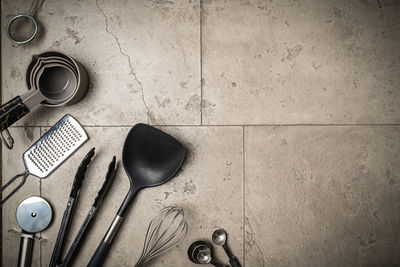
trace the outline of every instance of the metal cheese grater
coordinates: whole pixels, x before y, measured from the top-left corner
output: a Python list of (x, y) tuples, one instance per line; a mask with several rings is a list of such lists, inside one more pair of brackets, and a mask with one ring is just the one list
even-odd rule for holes
[(12, 196), (25, 182), (28, 175), (31, 174), (39, 178), (45, 178), (50, 174), (58, 167), (83, 144), (87, 141), (88, 137), (81, 125), (71, 116), (67, 114), (49, 130), (23, 154), (23, 158), (26, 171), (15, 176), (11, 179), (1, 188), (1, 192), (10, 185), (13, 181), (19, 177), (22, 177), (22, 180), (18, 186), (0, 202), (0, 206)]

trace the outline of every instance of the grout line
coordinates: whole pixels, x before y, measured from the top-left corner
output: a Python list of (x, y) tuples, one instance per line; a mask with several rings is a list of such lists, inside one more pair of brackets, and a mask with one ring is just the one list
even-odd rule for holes
[(203, 50), (202, 46), (203, 42), (203, 30), (202, 26), (203, 22), (203, 2), (204, 1), (200, 0), (200, 20), (199, 31), (200, 37), (199, 35), (200, 43), (200, 118), (200, 125), (203, 125)]
[(245, 243), (246, 237), (245, 232), (246, 234), (246, 223), (245, 225), (246, 219), (245, 221), (246, 215), (246, 194), (245, 196), (246, 191), (245, 184), (246, 186), (245, 179), (245, 132), (245, 126), (243, 126), (242, 129), (242, 154), (243, 152), (242, 159), (242, 183), (243, 207), (243, 216), (242, 220), (243, 230), (243, 245), (242, 243), (243, 249), (243, 266), (245, 267), (245, 258), (246, 248)]
[[(394, 123), (392, 124), (204, 124), (200, 125), (196, 124), (190, 125), (192, 124), (178, 124), (172, 125), (168, 124), (162, 125), (164, 124), (151, 124), (152, 126), (159, 127), (294, 127), (298, 126), (302, 127), (306, 126), (315, 127), (328, 127), (332, 126), (349, 127), (364, 127), (368, 126), (373, 127), (377, 127), (382, 126), (387, 127), (396, 126), (400, 126), (400, 123)], [(109, 128), (116, 127), (131, 127), (136, 124), (116, 125), (90, 125), (80, 124), (84, 127), (111, 127)], [(20, 128), (29, 127), (33, 128), (38, 127), (48, 128), (54, 125), (36, 125), (28, 126), (14, 125), (10, 128)]]
[[(3, 215), (2, 217), (3, 212), (1, 205), (0, 207), (0, 266), (3, 266), (3, 252), (2, 254), (3, 248)], [(3, 82), (2, 71), (3, 67), (2, 64), (2, 60), (3, 50), (2, 43), (0, 40), (0, 101), (2, 104), (2, 80)], [(2, 141), (0, 141), (0, 184), (2, 187), (3, 169), (3, 154), (2, 150), (3, 144), (2, 146)], [(3, 8), (3, 1), (0, 1), (0, 25), (2, 25), (3, 19), (2, 20)], [(3, 35), (3, 29), (4, 28), (0, 27), (0, 33), (2, 37)], [(2, 199), (2, 194), (0, 194), (0, 199)]]
[[(42, 261), (42, 242), (39, 242), (39, 263), (41, 267), (43, 266)], [(42, 179), (39, 179), (39, 196), (42, 197)], [(41, 137), (42, 135), (43, 131), (42, 127), (39, 127), (39, 133)], [(40, 238), (42, 238), (42, 232), (39, 233)]]

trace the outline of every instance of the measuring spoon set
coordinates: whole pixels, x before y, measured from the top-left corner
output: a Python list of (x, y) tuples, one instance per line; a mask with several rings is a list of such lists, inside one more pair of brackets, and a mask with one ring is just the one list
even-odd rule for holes
[(227, 255), (229, 259), (230, 265), (226, 265), (217, 260), (213, 255), (213, 249), (212, 245), (208, 242), (203, 240), (196, 241), (191, 244), (188, 249), (187, 254), (188, 252), (188, 257), (193, 263), (200, 264), (209, 264), (213, 265), (217, 267), (226, 267), (230, 266), (235, 267), (242, 267), (238, 259), (232, 252), (227, 244), (227, 234), (225, 230), (221, 229), (216, 229), (212, 235), (212, 240), (214, 244), (218, 246), (222, 246)]

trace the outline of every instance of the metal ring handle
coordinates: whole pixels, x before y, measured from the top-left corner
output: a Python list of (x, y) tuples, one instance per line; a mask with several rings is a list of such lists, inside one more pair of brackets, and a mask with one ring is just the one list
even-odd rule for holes
[[(18, 47), (20, 44), (24, 44), (29, 42), (33, 39), (34, 39), (37, 34), (38, 30), (38, 25), (35, 19), (31, 15), (25, 14), (27, 15), (18, 15), (9, 20), (6, 30), (7, 36), (12, 42), (14, 47)], [(21, 18), (27, 18), (31, 21), (33, 22), (34, 27), (34, 31), (32, 35), (27, 39), (22, 41), (15, 40), (11, 35), (11, 25), (17, 20)]]
[(19, 177), (22, 177), (22, 179), (20, 183), (3, 199), (1, 199), (0, 203), (0, 207), (2, 207), (5, 202), (21, 187), (23, 186), (29, 174), (28, 170), (24, 170), (26, 171), (22, 173), (17, 175), (16, 175), (12, 178), (3, 186), (1, 188), (0, 194), (12, 183)]

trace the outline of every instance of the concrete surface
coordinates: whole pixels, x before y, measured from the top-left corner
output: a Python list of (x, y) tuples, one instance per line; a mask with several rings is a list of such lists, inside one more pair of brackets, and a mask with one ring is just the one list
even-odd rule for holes
[[(400, 0), (274, 1), (126, 1), (81, 0), (77, 1), (44, 1), (36, 15), (41, 26), (40, 35), (30, 44), (13, 49), (5, 34), (6, 23), (14, 15), (26, 11), (31, 3), (21, 0), (2, 0), (1, 26), (2, 102), (26, 91), (25, 72), (32, 55), (47, 50), (59, 50), (70, 54), (84, 64), (89, 71), (91, 83), (87, 96), (77, 105), (57, 109), (39, 108), (9, 128), (16, 141), (14, 150), (2, 149), (2, 183), (23, 169), (22, 153), (51, 126), (66, 113), (73, 115), (86, 129), (90, 139), (81, 149), (47, 179), (28, 178), (27, 184), (4, 205), (2, 213), (2, 266), (16, 266), (20, 239), (9, 230), (19, 230), (14, 212), (19, 202), (32, 195), (40, 195), (49, 200), (55, 211), (54, 222), (41, 235), (47, 242), (35, 242), (33, 266), (48, 266), (58, 229), (76, 169), (90, 147), (96, 146), (96, 156), (88, 171), (67, 245), (71, 243), (103, 181), (108, 163), (114, 154), (120, 160), (123, 141), (130, 127), (139, 122), (155, 125), (183, 142), (188, 150), (188, 157), (179, 175), (163, 186), (144, 190), (138, 195), (107, 259), (105, 266), (133, 266), (140, 254), (147, 225), (162, 207), (172, 204), (182, 206), (189, 218), (189, 234), (183, 243), (151, 262), (150, 266), (196, 266), (187, 259), (186, 250), (190, 243), (198, 239), (209, 240), (214, 229), (222, 227), (228, 231), (230, 246), (245, 266), (398, 266), (400, 262), (400, 166), (399, 162), (400, 140)], [(85, 266), (105, 233), (127, 190), (128, 181), (120, 163), (116, 178), (74, 266)], [(216, 256), (227, 264), (227, 259), (221, 248), (215, 248)]]

